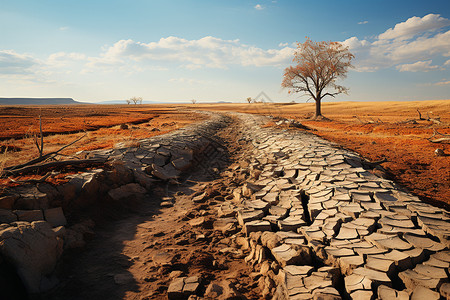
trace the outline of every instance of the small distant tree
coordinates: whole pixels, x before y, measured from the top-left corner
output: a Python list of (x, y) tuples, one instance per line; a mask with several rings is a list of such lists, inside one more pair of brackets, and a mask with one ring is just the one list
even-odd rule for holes
[(143, 97), (134, 97), (130, 98), (128, 101), (127, 99), (127, 104), (129, 100), (131, 104), (132, 101), (136, 106), (138, 104), (142, 104), (143, 99), (141, 98)]
[(295, 51), (293, 60), (297, 65), (286, 68), (283, 76), (282, 87), (289, 89), (289, 93), (293, 92), (298, 93), (303, 93), (314, 99), (316, 105), (315, 118), (322, 117), (321, 108), (321, 100), (326, 96), (334, 97), (339, 94), (348, 92), (348, 88), (335, 84), (336, 80), (346, 78), (347, 69), (352, 67), (351, 61), (354, 57), (345, 46), (338, 42), (315, 42), (306, 37), (305, 43), (298, 43), (296, 53)]
[(126, 100), (127, 104), (131, 104), (132, 102), (132, 100), (130, 99), (128, 99)]
[(191, 100), (192, 104), (196, 104), (197, 100), (193, 99)]
[(249, 97), (246, 99), (248, 103), (252, 103), (252, 99), (253, 98)]

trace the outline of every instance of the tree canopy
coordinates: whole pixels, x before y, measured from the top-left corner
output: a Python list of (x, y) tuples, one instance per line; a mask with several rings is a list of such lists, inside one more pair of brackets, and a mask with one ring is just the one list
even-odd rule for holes
[(321, 100), (326, 96), (336, 97), (335, 95), (348, 92), (348, 88), (340, 85), (336, 84), (336, 80), (346, 78), (346, 73), (351, 66), (351, 61), (354, 57), (345, 46), (338, 42), (325, 42), (327, 41), (316, 42), (306, 37), (306, 42), (297, 44), (297, 49), (294, 54), (294, 58), (295, 66), (290, 66), (284, 70), (282, 87), (289, 89), (289, 93), (302, 93), (314, 99), (316, 103), (316, 109), (315, 118), (322, 116), (321, 109)]

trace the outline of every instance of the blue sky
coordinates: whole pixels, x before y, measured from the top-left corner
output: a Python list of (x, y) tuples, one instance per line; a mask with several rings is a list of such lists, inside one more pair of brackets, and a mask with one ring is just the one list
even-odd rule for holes
[(305, 102), (307, 98), (289, 94), (280, 87), (283, 69), (290, 65), (296, 42), (303, 42), (307, 36), (316, 41), (327, 40), (343, 42), (355, 55), (354, 68), (342, 84), (350, 88), (349, 95), (339, 95), (336, 100), (360, 101), (450, 99), (450, 2), (446, 0), (372, 1), (325, 1), (281, 0), (273, 1), (217, 0), (177, 1), (165, 0), (115, 1), (85, 0), (27, 0), (0, 0), (0, 97), (71, 97), (77, 100), (91, 102), (142, 96), (145, 100), (174, 102), (195, 99), (199, 102), (222, 101), (244, 102), (247, 97), (254, 97), (263, 91), (274, 101), (290, 101)]

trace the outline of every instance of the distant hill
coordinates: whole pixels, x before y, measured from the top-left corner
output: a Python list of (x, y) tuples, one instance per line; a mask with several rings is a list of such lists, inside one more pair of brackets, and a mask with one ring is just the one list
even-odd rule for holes
[(72, 104), (84, 104), (81, 102), (76, 101), (71, 98), (0, 98), (0, 105), (60, 105), (65, 104), (63, 105)]

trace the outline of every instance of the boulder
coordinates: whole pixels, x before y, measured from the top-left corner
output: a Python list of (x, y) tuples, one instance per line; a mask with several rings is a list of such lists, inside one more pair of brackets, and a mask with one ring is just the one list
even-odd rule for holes
[(63, 243), (61, 239), (57, 237), (50, 224), (44, 221), (39, 221), (30, 223), (24, 222), (16, 223), (17, 227), (10, 227), (0, 232), (0, 254), (6, 261), (15, 267), (25, 286), (29, 293), (36, 293), (41, 292), (41, 283), (46, 281), (46, 276), (51, 275), (62, 252), (63, 247)]
[(56, 207), (58, 208), (53, 208), (44, 210), (44, 212), (45, 220), (50, 223), (53, 227), (64, 226), (68, 225), (62, 209), (61, 207)]

